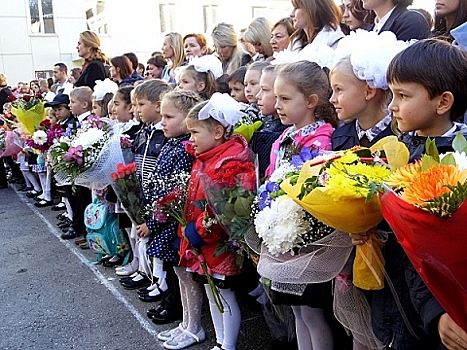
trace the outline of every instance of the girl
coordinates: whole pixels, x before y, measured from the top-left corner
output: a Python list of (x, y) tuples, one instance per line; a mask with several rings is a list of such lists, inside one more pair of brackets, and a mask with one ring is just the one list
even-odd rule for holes
[[(288, 155), (288, 148), (294, 144), (302, 146), (311, 146), (324, 150), (331, 150), (331, 135), (337, 122), (335, 113), (329, 101), (331, 95), (327, 68), (322, 68), (315, 63), (307, 61), (287, 64), (279, 67), (274, 85), (274, 92), (276, 96), (275, 108), (283, 124), (291, 124), (274, 143), (272, 147), (270, 164), (266, 171), (266, 175), (271, 175), (274, 171)], [(301, 297), (283, 293), (276, 293), (274, 303), (291, 305), (296, 319), (296, 332), (299, 349), (333, 349), (333, 339), (331, 329), (325, 318), (325, 312), (331, 310), (332, 305), (331, 282), (323, 283), (309, 284)]]
[(467, 21), (467, 2), (460, 0), (446, 0), (437, 2), (435, 10), (435, 26), (434, 35), (446, 37), (450, 41), (461, 39), (458, 43), (463, 47), (467, 47), (467, 39), (462, 39), (467, 31), (465, 24)]
[(375, 14), (373, 11), (364, 9), (362, 0), (344, 0), (343, 3), (344, 8), (344, 12), (342, 17), (346, 25), (352, 30), (360, 29), (364, 29), (370, 26), (374, 22)]
[(339, 40), (345, 36), (340, 28), (341, 11), (339, 7), (335, 4), (334, 0), (291, 0), (294, 8), (290, 16), (293, 20), (293, 24), (296, 31), (291, 38), (291, 43), (288, 47), (293, 51), (301, 51), (306, 45), (313, 45), (313, 47), (318, 47), (323, 44), (335, 49)]
[(117, 56), (113, 57), (110, 61), (111, 65), (109, 70), (110, 78), (114, 81), (120, 86), (133, 85), (137, 79), (134, 77), (132, 77), (133, 71), (132, 64), (129, 58), (123, 55), (124, 56)]
[(203, 100), (208, 100), (213, 95), (216, 90), (216, 79), (220, 77), (223, 74), (221, 62), (215, 57), (211, 55), (206, 55), (201, 57), (196, 57), (192, 59), (188, 67), (184, 68), (180, 76), (178, 84), (178, 89), (183, 90), (192, 91), (199, 94)]
[(184, 36), (183, 38), (184, 48), (185, 55), (187, 60), (190, 60), (195, 57), (199, 57), (203, 56), (207, 54), (211, 54), (211, 50), (208, 49), (207, 45), (207, 41), (203, 34), (196, 34), (192, 33)]
[(257, 101), (257, 97), (256, 97), (260, 90), (260, 83), (261, 73), (264, 68), (270, 64), (268, 62), (264, 62), (258, 61), (260, 62), (255, 62), (248, 66), (246, 72), (244, 80), (244, 86), (245, 96), (248, 101), (250, 105), (256, 106)]
[(286, 50), (290, 42), (290, 38), (294, 31), (295, 31), (291, 17), (287, 17), (280, 20), (272, 27), (270, 42), (273, 51), (278, 52)]
[(214, 254), (217, 244), (221, 241), (227, 239), (227, 233), (216, 223), (208, 229), (202, 225), (205, 211), (191, 204), (206, 197), (198, 175), (201, 171), (210, 177), (215, 176), (225, 164), (231, 161), (248, 161), (250, 156), (245, 139), (240, 136), (231, 136), (233, 127), (226, 119), (238, 115), (240, 108), (224, 107), (236, 105), (227, 94), (214, 94), (210, 101), (198, 105), (189, 112), (187, 119), (187, 127), (191, 134), (191, 139), (196, 159), (192, 169), (185, 210), (185, 217), (188, 223), (185, 227), (179, 227), (180, 247), (180, 267), (176, 268), (176, 272), (179, 278), (184, 314), (184, 320), (189, 319), (188, 324), (181, 324), (178, 328), (159, 334), (159, 339), (168, 338), (163, 347), (170, 349), (181, 349), (205, 339), (205, 333), (201, 325), (202, 291), (200, 285), (194, 281), (191, 272), (187, 272), (186, 268), (193, 268), (198, 260), (192, 253), (194, 249), (198, 249), (201, 253), (212, 272), (214, 278), (223, 280), (220, 289), (221, 299), (224, 305), (224, 313), (220, 313), (214, 301), (211, 290), (206, 283), (205, 288), (210, 304), (210, 309), (213, 322), (215, 328), (217, 344), (213, 349), (223, 349), (230, 350), (235, 349), (241, 321), (240, 311), (235, 294), (231, 287), (235, 285), (234, 279), (240, 272), (236, 264), (234, 254), (229, 251), (218, 256)]
[(270, 36), (272, 25), (266, 18), (262, 17), (258, 17), (253, 20), (248, 27), (244, 34), (244, 40), (250, 43), (254, 46), (257, 56), (254, 61), (262, 60), (266, 59), (272, 56), (273, 52), (272, 47), (270, 43)]
[(186, 64), (186, 59), (184, 49), (183, 41), (181, 35), (178, 33), (171, 32), (165, 36), (162, 48), (162, 53), (164, 57), (168, 62), (167, 66), (163, 69), (161, 79), (169, 83), (176, 83), (175, 76), (175, 69), (182, 66)]
[(113, 98), (115, 93), (118, 89), (118, 85), (114, 82), (107, 78), (103, 81), (96, 81), (96, 84), (93, 90), (92, 99), (92, 113), (97, 116), (102, 117), (106, 117), (109, 115), (108, 104)]

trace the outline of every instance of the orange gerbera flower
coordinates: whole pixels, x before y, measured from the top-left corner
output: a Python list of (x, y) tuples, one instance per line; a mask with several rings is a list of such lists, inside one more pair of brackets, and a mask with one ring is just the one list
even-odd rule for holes
[(401, 198), (410, 203), (418, 206), (422, 206), (426, 204), (426, 201), (431, 200), (451, 191), (447, 186), (449, 185), (456, 186), (460, 183), (464, 183), (467, 179), (467, 170), (460, 170), (457, 166), (439, 164), (439, 166), (434, 166), (418, 174), (412, 178), (410, 183), (408, 183), (403, 194), (402, 193)]
[(420, 176), (420, 169), (422, 161), (420, 160), (413, 163), (410, 163), (405, 166), (398, 169), (389, 175), (389, 176), (385, 183), (392, 187), (396, 191), (400, 189), (404, 189), (412, 183)]

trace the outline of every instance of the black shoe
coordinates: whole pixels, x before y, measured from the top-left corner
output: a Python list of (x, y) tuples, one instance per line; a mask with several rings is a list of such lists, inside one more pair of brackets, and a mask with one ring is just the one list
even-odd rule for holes
[(160, 293), (158, 295), (152, 296), (148, 294), (142, 294), (138, 295), (139, 300), (146, 302), (156, 302), (161, 300), (164, 294)]
[(165, 310), (163, 306), (159, 304), (156, 308), (150, 309), (147, 312), (147, 316), (151, 319), (156, 315), (160, 315), (161, 312)]
[(27, 192), (26, 195), (29, 198), (33, 198), (43, 193), (41, 192), (43, 191), (38, 191), (33, 189), (33, 190)]
[(59, 203), (55, 205), (50, 209), (53, 211), (57, 211), (64, 210), (66, 209), (66, 205), (62, 202)]
[(145, 288), (138, 289), (137, 291), (138, 295), (144, 295), (150, 293), (151, 291), (147, 289), (149, 287), (145, 287)]
[(122, 257), (119, 257), (117, 260), (113, 261), (110, 259), (106, 260), (101, 264), (105, 267), (113, 267), (118, 266), (122, 264), (124, 260)]
[(33, 204), (35, 205), (35, 206), (40, 208), (45, 207), (52, 206), (53, 204), (53, 202), (52, 201), (42, 200)]
[(165, 309), (162, 310), (162, 311), (154, 315), (151, 319), (154, 324), (164, 324), (171, 323), (182, 318), (182, 312), (180, 311), (169, 311)]
[(72, 228), (69, 228), (65, 233), (60, 236), (60, 238), (66, 240), (73, 239), (77, 237), (78, 237), (78, 235), (76, 231)]
[(33, 190), (33, 187), (29, 187), (25, 185), (21, 187), (18, 190), (18, 191), (23, 192), (25, 192)]
[(134, 289), (138, 289), (143, 287), (148, 286), (152, 283), (151, 282), (148, 277), (140, 275), (142, 278), (135, 280), (133, 280), (139, 276), (133, 277), (135, 278), (128, 280), (130, 281), (120, 281), (121, 285), (126, 289), (132, 290)]

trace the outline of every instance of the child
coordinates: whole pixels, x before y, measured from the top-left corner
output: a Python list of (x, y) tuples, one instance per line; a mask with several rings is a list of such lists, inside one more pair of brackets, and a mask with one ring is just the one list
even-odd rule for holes
[[(70, 239), (79, 238), (74, 242), (77, 244), (81, 244), (83, 248), (87, 247), (85, 238), (86, 234), (86, 229), (84, 223), (84, 213), (85, 209), (92, 201), (91, 190), (88, 188), (80, 186), (76, 186), (76, 195), (72, 193), (67, 193), (73, 212), (73, 221), (68, 231), (61, 235), (61, 238), (66, 240)], [(86, 86), (82, 86), (73, 89), (70, 93), (70, 111), (75, 116), (79, 123), (81, 123), (87, 119), (87, 117), (91, 115), (92, 103), (92, 89)], [(76, 200), (69, 199), (74, 197)]]
[(96, 85), (94, 87), (94, 91), (92, 95), (93, 96), (92, 105), (92, 111), (94, 115), (101, 117), (108, 117), (111, 110), (108, 110), (108, 104), (112, 99), (115, 93), (118, 89), (118, 85), (114, 82), (109, 79), (105, 79), (104, 81), (99, 81), (101, 80), (96, 81)]
[(287, 127), (287, 125), (282, 124), (275, 108), (276, 99), (274, 93), (274, 82), (276, 78), (276, 68), (270, 65), (263, 68), (260, 80), (260, 92), (256, 95), (257, 99), (257, 106), (261, 113), (262, 125), (258, 130), (254, 132), (250, 142), (250, 148), (258, 155), (259, 169), (259, 177), (263, 179), (266, 169), (269, 165), (271, 149), (273, 143), (282, 133)]
[(247, 67), (246, 73), (244, 79), (244, 87), (245, 91), (244, 93), (247, 100), (250, 105), (256, 106), (257, 101), (257, 97), (256, 97), (260, 90), (260, 83), (261, 73), (264, 67), (268, 66), (269, 62), (259, 61), (253, 63)]
[[(275, 108), (283, 124), (291, 124), (273, 144), (271, 152), (270, 164), (266, 171), (266, 175), (270, 176), (273, 172), (289, 155), (288, 149), (294, 145), (312, 147), (324, 150), (331, 150), (331, 135), (336, 124), (336, 115), (329, 101), (330, 93), (328, 70), (315, 63), (307, 61), (300, 62), (286, 64), (279, 67), (274, 85), (274, 91), (276, 98)], [(296, 332), (299, 349), (333, 349), (332, 331), (325, 318), (325, 312), (332, 310), (331, 282), (309, 284), (301, 297), (283, 293), (276, 293), (274, 303), (291, 305), (296, 319)]]
[[(452, 142), (458, 131), (467, 136), (467, 126), (455, 122), (463, 115), (467, 108), (467, 53), (460, 48), (438, 40), (432, 39), (417, 42), (400, 53), (390, 63), (387, 75), (393, 99), (389, 106), (398, 127), (403, 133), (401, 137), (409, 149), (411, 161), (419, 160), (425, 152), (425, 143), (428, 137), (434, 140), (440, 153), (452, 151)], [(410, 298), (408, 305), (414, 305), (409, 309), (403, 307), (408, 319), (409, 323), (416, 332), (418, 339), (406, 330), (396, 326), (401, 313), (394, 304), (394, 298), (382, 298), (380, 294), (384, 292), (371, 293), (373, 326), (376, 336), (386, 345), (399, 349), (438, 349), (439, 340), (450, 349), (467, 348), (467, 333), (458, 327), (439, 305), (422, 281), (394, 236), (390, 234), (385, 246), (386, 257), (392, 257), (385, 262), (385, 267), (391, 277), (391, 270), (398, 270), (398, 279), (392, 278), (392, 283), (403, 299)], [(368, 235), (351, 235), (355, 244), (362, 244), (368, 239)]]
[(230, 96), (234, 98), (238, 102), (245, 103), (249, 103), (245, 96), (245, 92), (244, 81), (247, 67), (243, 66), (233, 72), (228, 78), (228, 83), (230, 92)]
[(179, 227), (180, 247), (180, 267), (175, 269), (180, 281), (180, 290), (183, 303), (184, 319), (188, 319), (188, 324), (186, 330), (183, 324), (176, 329), (162, 333), (168, 337), (175, 336), (165, 342), (164, 347), (170, 349), (180, 349), (205, 340), (205, 333), (201, 324), (202, 291), (199, 285), (193, 279), (192, 273), (185, 268), (193, 268), (198, 259), (189, 255), (195, 248), (199, 250), (212, 272), (215, 279), (223, 279), (220, 289), (221, 299), (224, 306), (224, 313), (220, 313), (215, 303), (210, 287), (204, 282), (216, 335), (217, 344), (213, 349), (223, 349), (230, 350), (235, 349), (241, 321), (240, 310), (232, 287), (235, 286), (235, 278), (240, 272), (236, 264), (234, 254), (230, 251), (215, 257), (214, 252), (218, 243), (223, 240), (227, 239), (227, 234), (219, 225), (215, 224), (208, 229), (202, 225), (205, 212), (191, 203), (206, 198), (198, 174), (202, 171), (211, 178), (229, 161), (249, 161), (249, 153), (245, 139), (240, 136), (231, 136), (233, 127), (224, 117), (238, 114), (240, 110), (240, 104), (237, 110), (225, 108), (225, 99), (231, 99), (225, 94), (214, 94), (209, 102), (204, 102), (193, 108), (188, 115), (187, 124), (196, 157), (192, 170), (185, 211), (185, 217), (188, 223), (186, 227)]
[(186, 90), (195, 92), (199, 94), (203, 100), (208, 100), (216, 91), (216, 79), (223, 75), (222, 66), (219, 59), (211, 55), (206, 55), (204, 56), (193, 58), (188, 66), (184, 68), (178, 81), (178, 86), (180, 90)]

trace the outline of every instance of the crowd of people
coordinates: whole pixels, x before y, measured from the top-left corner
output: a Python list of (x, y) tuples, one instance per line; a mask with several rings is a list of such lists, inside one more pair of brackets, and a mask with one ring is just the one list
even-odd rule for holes
[[(46, 152), (36, 152), (24, 143), (17, 154), (2, 157), (0, 163), (0, 189), (16, 184), (39, 207), (61, 212), (57, 217), (63, 240), (72, 240), (83, 249), (90, 249), (84, 217), (87, 206), (97, 199), (111, 206), (131, 248), (130, 258), (117, 254), (104, 256), (100, 261), (104, 266), (114, 268), (123, 288), (137, 290), (139, 300), (159, 303), (146, 314), (156, 324), (167, 324), (180, 320), (178, 326), (159, 333), (157, 337), (166, 349), (182, 349), (208, 339), (200, 320), (203, 295), (207, 296), (215, 334), (214, 350), (232, 350), (237, 348), (241, 319), (238, 296), (255, 290), (267, 295), (262, 309), (268, 325), (274, 326), (272, 349), (328, 350), (370, 348), (336, 320), (333, 311), (333, 281), (309, 284), (300, 295), (268, 290), (255, 269), (260, 256), (253, 254), (239, 269), (234, 251), (215, 251), (218, 244), (228, 239), (226, 230), (216, 222), (206, 223), (206, 209), (194, 204), (206, 197), (201, 173), (214, 177), (233, 162), (247, 162), (251, 150), (258, 156), (258, 173), (262, 184), (290, 155), (291, 145), (329, 151), (345, 150), (357, 146), (369, 147), (386, 136), (395, 135), (408, 146), (411, 162), (423, 156), (426, 138), (434, 139), (439, 149), (451, 150), (453, 137), (459, 132), (467, 135), (464, 118), (467, 108), (467, 16), (467, 3), (463, 0), (438, 0), (432, 16), (424, 10), (407, 9), (412, 0), (344, 0), (341, 8), (332, 0), (292, 0), (293, 13), (274, 24), (265, 18), (255, 18), (248, 27), (239, 31), (231, 24), (218, 23), (211, 32), (213, 51), (204, 35), (171, 33), (165, 35), (160, 52), (154, 52), (144, 65), (132, 52), (109, 58), (101, 51), (99, 37), (90, 30), (80, 33), (77, 49), (85, 64), (80, 68), (69, 68), (61, 61), (53, 66), (53, 78), (9, 86), (5, 75), (0, 73), (0, 108), (3, 112), (2, 129), (12, 130), (16, 124), (11, 96), (40, 95), (45, 102), (47, 120), (67, 131), (76, 130), (93, 115), (114, 120), (121, 134), (131, 140), (131, 148), (145, 202), (151, 203), (167, 194), (167, 188), (154, 187), (153, 177), (172, 179), (183, 173), (190, 174), (184, 210), (185, 226), (172, 219), (164, 223), (151, 215), (138, 225), (130, 220), (111, 186), (99, 191), (83, 186), (56, 183)], [(371, 311), (371, 331), (383, 349), (467, 349), (467, 331), (455, 323), (424, 284), (393, 234), (389, 233), (383, 249), (387, 277), (391, 282), (381, 289), (364, 291)], [(247, 139), (235, 133), (231, 115), (242, 113), (263, 124)], [(201, 253), (218, 290), (218, 296), (204, 275), (196, 269), (201, 260), (195, 252)], [(369, 232), (350, 235), (353, 245), (363, 245), (373, 235)]]

